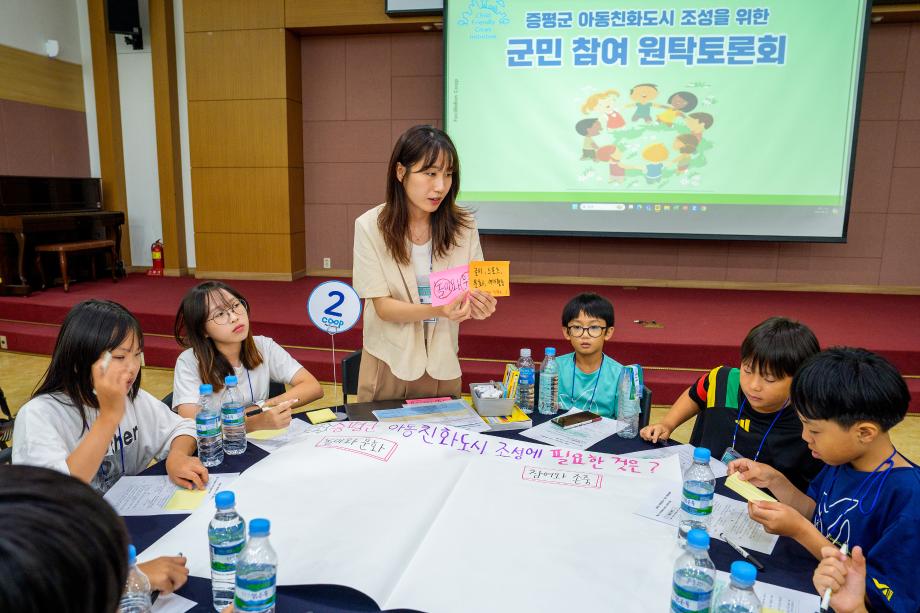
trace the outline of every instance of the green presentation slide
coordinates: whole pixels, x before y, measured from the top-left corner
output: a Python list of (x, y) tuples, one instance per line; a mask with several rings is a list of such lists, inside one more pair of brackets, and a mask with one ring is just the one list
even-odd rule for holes
[[(445, 127), (457, 145), (462, 163), (461, 202), (478, 210), (481, 227), (514, 231), (591, 232), (840, 238), (844, 233), (868, 7), (864, 0), (818, 0), (706, 1), (644, 0), (630, 3), (598, 0), (469, 0), (450, 2), (446, 17)], [(637, 228), (623, 223), (628, 211), (661, 212), (673, 210), (706, 213), (688, 226), (675, 216), (645, 216)], [(777, 207), (803, 209), (798, 212), (777, 212)], [(540, 216), (521, 214), (526, 210), (546, 213)]]

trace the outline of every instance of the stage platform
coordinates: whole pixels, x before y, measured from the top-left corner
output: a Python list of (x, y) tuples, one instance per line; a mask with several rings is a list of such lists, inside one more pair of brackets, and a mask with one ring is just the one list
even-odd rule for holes
[[(520, 347), (530, 347), (538, 360), (546, 347), (553, 346), (562, 354), (570, 349), (561, 334), (560, 312), (566, 301), (578, 291), (595, 291), (612, 299), (616, 309), (616, 331), (605, 352), (622, 363), (643, 363), (655, 404), (670, 404), (695, 378), (717, 364), (738, 365), (740, 343), (750, 328), (769, 316), (781, 315), (801, 320), (813, 328), (822, 346), (845, 345), (866, 347), (890, 358), (906, 377), (913, 397), (911, 411), (920, 412), (920, 296), (722, 290), (565, 285), (513, 284), (511, 297), (500, 299), (496, 315), (485, 321), (469, 321), (461, 325), (460, 352), (465, 384), (500, 377), (505, 363), (516, 359)], [(50, 355), (61, 323), (70, 306), (90, 298), (106, 298), (123, 304), (137, 316), (145, 333), (145, 358), (148, 366), (172, 368), (181, 349), (172, 338), (174, 316), (184, 293), (199, 281), (189, 278), (153, 278), (136, 273), (114, 285), (110, 280), (75, 283), (68, 294), (57, 286), (26, 297), (0, 297), (0, 335), (6, 336), (9, 350)], [(306, 301), (312, 289), (326, 279), (313, 277), (291, 282), (253, 281), (230, 282), (251, 302), (253, 333), (273, 337), (322, 381), (333, 381), (330, 335), (312, 326), (306, 312)], [(352, 330), (336, 336), (336, 361), (361, 346), (360, 323)]]

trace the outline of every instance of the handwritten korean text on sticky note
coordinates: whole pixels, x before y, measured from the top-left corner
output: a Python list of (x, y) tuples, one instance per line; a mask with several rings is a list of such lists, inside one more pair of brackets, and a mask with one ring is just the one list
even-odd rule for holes
[(510, 290), (509, 261), (480, 261), (470, 263), (470, 289), (483, 291), (497, 297), (510, 296)]
[(429, 279), (431, 290), (432, 305), (439, 306), (451, 303), (459, 296), (464, 293), (469, 289), (469, 266), (464, 265), (441, 271), (431, 272)]

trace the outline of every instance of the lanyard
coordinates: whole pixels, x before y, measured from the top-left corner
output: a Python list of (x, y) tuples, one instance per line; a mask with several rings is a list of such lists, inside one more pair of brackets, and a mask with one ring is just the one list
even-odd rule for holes
[[(857, 507), (863, 515), (869, 514), (874, 508), (876, 504), (884, 483), (894, 466), (893, 456), (898, 452), (894, 449), (891, 454), (876, 467), (863, 481), (852, 497), (858, 502)], [(876, 481), (878, 482), (877, 490), (873, 499), (870, 505), (867, 509), (863, 509), (863, 497), (868, 495)], [(823, 493), (823, 497), (827, 498), (832, 491), (839, 472), (839, 466), (834, 467), (834, 474), (830, 483)], [(882, 471), (882, 467), (887, 465), (888, 469)], [(819, 515), (823, 515), (819, 505)]]
[(255, 404), (256, 402), (252, 385), (250, 372), (249, 370), (244, 368), (245, 371), (247, 375), (247, 378), (250, 389), (251, 397), (251, 404)]
[[(753, 458), (756, 462), (768, 435), (786, 408), (786, 403), (776, 415), (769, 426), (762, 439)], [(732, 443), (732, 449), (735, 449), (737, 435), (739, 424), (747, 398), (744, 398), (739, 409), (735, 422), (735, 426)]]
[[(589, 409), (594, 405), (594, 400), (602, 370), (606, 356), (602, 354), (602, 361), (597, 371), (595, 378), (595, 382), (591, 398), (588, 404)], [(576, 392), (576, 360), (573, 355), (572, 391), (573, 400), (580, 397)]]

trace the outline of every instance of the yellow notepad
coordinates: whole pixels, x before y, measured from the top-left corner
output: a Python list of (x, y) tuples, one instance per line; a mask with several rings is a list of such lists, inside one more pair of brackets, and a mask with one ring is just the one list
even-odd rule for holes
[(171, 496), (164, 509), (172, 511), (194, 511), (203, 501), (207, 493), (207, 490), (191, 490), (179, 489)]
[(248, 433), (246, 437), (256, 440), (270, 440), (287, 432), (287, 428), (279, 429), (259, 430)]
[(739, 473), (734, 473), (728, 476), (725, 483), (726, 487), (736, 492), (749, 501), (767, 501), (776, 502), (776, 499), (757, 487), (746, 481), (742, 481), (738, 476)]
[(306, 415), (310, 422), (315, 425), (318, 424), (336, 420), (336, 416), (334, 412), (327, 408), (325, 409), (317, 410), (309, 412)]

